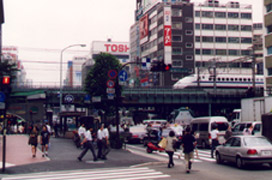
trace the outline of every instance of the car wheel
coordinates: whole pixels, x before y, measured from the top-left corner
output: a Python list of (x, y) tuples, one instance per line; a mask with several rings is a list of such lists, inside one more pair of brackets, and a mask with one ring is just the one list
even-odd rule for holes
[(242, 169), (244, 166), (244, 162), (242, 158), (241, 157), (237, 157), (236, 160), (236, 166), (240, 169)]
[(152, 153), (154, 151), (152, 149), (148, 148), (146, 149), (147, 153)]
[(219, 152), (216, 152), (216, 160), (217, 164), (221, 164), (222, 162), (221, 156), (220, 156)]
[(207, 146), (205, 141), (202, 141), (202, 142), (201, 146), (204, 150)]

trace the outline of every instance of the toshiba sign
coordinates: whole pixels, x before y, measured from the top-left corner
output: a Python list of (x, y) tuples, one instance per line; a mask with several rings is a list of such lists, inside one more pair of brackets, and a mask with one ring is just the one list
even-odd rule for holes
[(96, 41), (92, 43), (92, 53), (95, 54), (99, 54), (100, 52), (104, 52), (117, 55), (128, 55), (129, 53), (129, 43), (125, 42), (109, 42), (105, 41), (105, 42), (100, 41)]

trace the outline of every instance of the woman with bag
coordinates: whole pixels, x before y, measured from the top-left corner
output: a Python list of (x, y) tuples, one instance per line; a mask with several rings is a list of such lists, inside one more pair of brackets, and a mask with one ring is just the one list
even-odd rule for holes
[(176, 141), (177, 143), (177, 137), (176, 139), (174, 131), (170, 131), (169, 134), (170, 135), (166, 138), (167, 142), (165, 150), (169, 157), (168, 169), (169, 168), (170, 168), (174, 166), (173, 157), (175, 149)]
[(35, 125), (29, 135), (29, 140), (28, 144), (31, 145), (32, 155), (33, 158), (37, 157), (36, 156), (37, 147), (38, 143), (38, 131), (36, 126)]

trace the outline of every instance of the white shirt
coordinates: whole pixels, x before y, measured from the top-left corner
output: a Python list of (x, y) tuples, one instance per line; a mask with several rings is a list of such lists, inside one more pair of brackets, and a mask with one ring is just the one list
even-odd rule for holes
[(51, 133), (51, 129), (50, 125), (46, 125), (48, 132)]
[(89, 129), (88, 131), (86, 131), (84, 135), (86, 136), (84, 137), (88, 140), (86, 141), (92, 141), (92, 135)]
[(109, 132), (107, 128), (104, 128), (102, 132), (101, 129), (98, 130), (97, 137), (99, 140), (103, 140), (102, 139), (107, 137), (108, 139), (109, 137)]
[(215, 129), (211, 131), (211, 139), (217, 139), (217, 138), (219, 131), (216, 129)]
[(86, 131), (85, 127), (80, 126), (78, 130), (79, 137), (80, 136), (85, 135)]
[(107, 138), (105, 137), (109, 138), (109, 132), (107, 128), (104, 128), (103, 130), (104, 138)]

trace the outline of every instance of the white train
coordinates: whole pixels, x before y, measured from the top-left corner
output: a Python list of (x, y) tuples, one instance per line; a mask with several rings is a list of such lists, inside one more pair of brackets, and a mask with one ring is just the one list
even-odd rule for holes
[[(244, 89), (248, 89), (252, 87), (252, 75), (232, 74), (220, 74), (216, 76), (216, 87), (219, 88)], [(198, 87), (197, 74), (192, 74), (192, 75), (185, 77), (181, 79), (173, 85), (174, 90), (175, 89), (179, 89), (192, 88)], [(214, 86), (214, 81), (213, 77), (209, 74), (200, 74), (200, 81), (199, 83), (201, 88), (213, 88)], [(256, 75), (255, 78), (255, 84), (256, 88), (263, 88), (264, 86), (264, 76), (262, 75)]]

